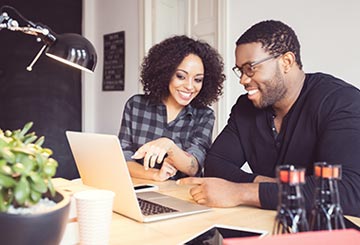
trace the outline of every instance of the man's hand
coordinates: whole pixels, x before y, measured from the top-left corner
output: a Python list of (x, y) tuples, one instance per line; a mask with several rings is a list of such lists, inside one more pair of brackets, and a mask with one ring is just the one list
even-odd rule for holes
[(153, 180), (158, 181), (164, 181), (175, 175), (177, 171), (176, 168), (175, 168), (165, 160), (162, 165), (161, 169), (157, 170), (153, 169), (155, 170), (153, 177)]
[(177, 184), (186, 185), (196, 185), (190, 189), (190, 193), (194, 200), (199, 204), (200, 204), (212, 207), (231, 207), (238, 206), (241, 202), (240, 197), (241, 189), (238, 183), (231, 182), (223, 179), (217, 178), (205, 178), (187, 177), (189, 178), (184, 178), (177, 181)]

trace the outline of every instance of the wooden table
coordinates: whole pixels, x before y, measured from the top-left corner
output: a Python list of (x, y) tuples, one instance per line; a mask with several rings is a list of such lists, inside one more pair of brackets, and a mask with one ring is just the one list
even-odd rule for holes
[[(271, 234), (275, 218), (276, 212), (252, 207), (241, 206), (232, 208), (214, 208), (208, 212), (197, 214), (150, 223), (140, 223), (113, 212), (110, 237), (110, 244), (179, 244), (184, 241), (215, 224), (234, 226), (267, 231)], [(175, 181), (155, 182), (139, 179), (133, 179), (133, 184), (153, 183), (159, 186), (159, 192), (193, 202), (188, 190), (192, 186), (180, 186), (176, 185)], [(89, 188), (76, 181), (70, 181), (63, 179), (54, 179), (54, 184), (58, 190), (70, 190), (74, 192)], [(352, 217), (347, 217), (352, 221), (360, 226), (360, 218)]]

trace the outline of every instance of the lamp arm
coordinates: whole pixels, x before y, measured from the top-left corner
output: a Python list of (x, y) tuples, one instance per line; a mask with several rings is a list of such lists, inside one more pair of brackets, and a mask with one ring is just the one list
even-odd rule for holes
[(49, 29), (46, 28), (39, 25), (35, 25), (31, 22), (32, 26), (20, 27), (17, 21), (10, 18), (6, 12), (3, 12), (0, 17), (0, 30), (3, 29), (7, 29), (11, 31), (17, 31), (22, 32), (26, 34), (36, 36), (40, 38), (44, 43), (48, 45), (52, 43), (56, 40), (56, 37), (51, 33)]
[(47, 47), (56, 41), (56, 37), (50, 32), (50, 30), (39, 25), (36, 25), (23, 17), (14, 9), (19, 16), (29, 24), (29, 26), (21, 27), (19, 26), (18, 21), (15, 20), (9, 17), (9, 16), (6, 12), (2, 12), (0, 16), (0, 30), (5, 29), (12, 31), (17, 31), (30, 35), (35, 36), (42, 40), (45, 44), (38, 53), (33, 60), (30, 65), (26, 68), (28, 71), (32, 71), (32, 68), (35, 63), (36, 62)]
[(26, 34), (37, 36), (45, 36), (49, 34), (49, 30), (44, 28), (39, 29), (41, 28), (25, 27), (18, 27), (14, 26), (16, 27), (10, 27), (6, 29), (13, 31), (18, 31), (22, 32)]
[(17, 21), (10, 18), (6, 12), (2, 12), (0, 16), (0, 30), (5, 29), (10, 29), (8, 28), (18, 26), (18, 22)]
[[(93, 72), (95, 68), (97, 57), (95, 49), (91, 43), (85, 38), (80, 35), (70, 33), (61, 35), (58, 35), (50, 30), (51, 29), (44, 25), (40, 24), (35, 24), (24, 17), (13, 7), (6, 5), (0, 8), (0, 31), (4, 29), (21, 32), (25, 34), (37, 37), (38, 42), (42, 41), (44, 45), (31, 63), (27, 68), (28, 72), (32, 70), (32, 67), (44, 51), (50, 57), (58, 61), (82, 70)], [(18, 21), (10, 17), (4, 9), (11, 10), (25, 26), (19, 26)]]

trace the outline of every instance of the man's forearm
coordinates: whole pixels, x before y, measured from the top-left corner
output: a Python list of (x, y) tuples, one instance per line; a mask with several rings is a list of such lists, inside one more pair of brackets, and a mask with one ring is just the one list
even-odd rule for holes
[(268, 176), (257, 175), (259, 176), (256, 176), (253, 182), (255, 183), (270, 182), (276, 182), (276, 178), (266, 177)]
[(239, 200), (239, 205), (246, 205), (258, 207), (262, 207), (261, 206), (259, 198), (259, 184), (257, 183), (239, 183), (239, 189), (238, 191), (240, 199)]

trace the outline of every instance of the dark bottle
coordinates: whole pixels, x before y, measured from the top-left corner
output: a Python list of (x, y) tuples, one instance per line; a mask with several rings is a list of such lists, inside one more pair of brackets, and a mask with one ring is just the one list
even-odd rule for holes
[(313, 207), (311, 212), (310, 225), (310, 229), (314, 231), (321, 230), (326, 230), (345, 229), (345, 226), (342, 208), (341, 209), (340, 203), (338, 186), (338, 182), (341, 178), (341, 165), (335, 164), (329, 164), (325, 162), (318, 162), (314, 164), (314, 172), (316, 184), (314, 202)]
[(277, 172), (277, 176), (279, 191), (279, 196), (277, 212), (273, 229), (273, 234), (297, 233), (300, 232), (308, 231), (309, 227), (306, 216), (305, 204), (304, 197), (302, 191), (302, 186), (305, 182), (305, 169), (298, 169), (291, 165), (283, 165), (278, 167)]

